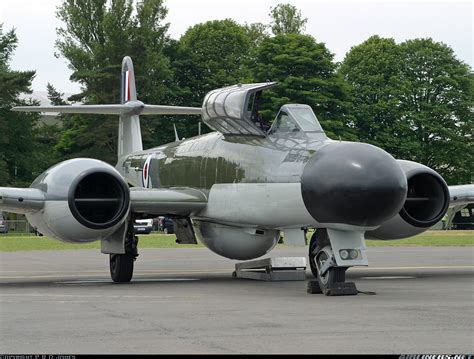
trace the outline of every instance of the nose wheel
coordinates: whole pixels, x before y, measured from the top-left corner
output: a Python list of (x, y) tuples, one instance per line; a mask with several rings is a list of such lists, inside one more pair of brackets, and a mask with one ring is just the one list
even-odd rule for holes
[(127, 231), (125, 239), (125, 254), (110, 254), (109, 260), (110, 266), (110, 272), (112, 280), (117, 283), (123, 283), (130, 282), (133, 276), (134, 267), (134, 263), (138, 255), (137, 247), (138, 243), (138, 237), (134, 235), (133, 221), (130, 221), (128, 225)]
[(318, 229), (312, 236), (309, 248), (309, 260), (311, 271), (315, 278), (317, 278), (320, 288), (324, 292), (333, 287), (335, 283), (345, 283), (345, 273), (347, 269), (346, 267), (337, 267), (334, 258), (332, 250), (327, 233), (325, 230)]

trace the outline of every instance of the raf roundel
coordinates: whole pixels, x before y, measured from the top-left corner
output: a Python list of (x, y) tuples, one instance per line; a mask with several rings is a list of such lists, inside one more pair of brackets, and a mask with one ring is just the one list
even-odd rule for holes
[(150, 167), (151, 163), (152, 155), (149, 155), (146, 160), (143, 167), (142, 176), (142, 184), (144, 188), (151, 188), (150, 173)]

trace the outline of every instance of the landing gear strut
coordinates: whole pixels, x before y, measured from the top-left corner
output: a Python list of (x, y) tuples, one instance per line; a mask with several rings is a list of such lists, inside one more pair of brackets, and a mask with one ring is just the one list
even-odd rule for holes
[(345, 273), (348, 267), (337, 267), (335, 263), (333, 254), (327, 231), (324, 229), (317, 229), (312, 236), (309, 247), (309, 261), (312, 274), (317, 278), (319, 286), (322, 292), (325, 292), (334, 286), (335, 283), (345, 283)]
[(138, 237), (134, 235), (133, 220), (129, 222), (127, 230), (125, 242), (125, 254), (111, 254), (109, 259), (110, 263), (110, 271), (111, 277), (113, 281), (119, 283), (130, 282), (132, 278), (133, 274), (134, 266), (134, 262), (138, 256), (137, 246), (138, 242)]

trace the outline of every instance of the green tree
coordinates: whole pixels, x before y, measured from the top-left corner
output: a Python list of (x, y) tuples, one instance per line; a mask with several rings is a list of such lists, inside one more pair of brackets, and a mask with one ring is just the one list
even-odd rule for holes
[(248, 58), (251, 42), (246, 28), (229, 19), (211, 21), (195, 25), (187, 30), (185, 34), (180, 38), (177, 51), (177, 58), (173, 60), (177, 82), (181, 88), (187, 89), (187, 93), (192, 97), (184, 99), (189, 104), (200, 106), (206, 93), (213, 89), (235, 84), (248, 77), (248, 73), (245, 66), (245, 62)]
[(57, 106), (66, 105), (69, 103), (63, 99), (64, 95), (65, 94), (58, 91), (56, 89), (52, 84), (48, 83), (47, 86), (47, 96), (50, 101), (52, 105)]
[(384, 148), (389, 152), (402, 158), (406, 157), (411, 153), (413, 144), (406, 141), (405, 132), (401, 123), (400, 94), (402, 83), (400, 76), (402, 61), (401, 51), (393, 39), (385, 39), (378, 36), (372, 36), (360, 45), (353, 47), (346, 55), (338, 71), (350, 85), (351, 103), (351, 112), (354, 118), (353, 125), (360, 141), (370, 143)]
[[(69, 67), (74, 71), (70, 79), (81, 84), (82, 92), (70, 98), (73, 102), (79, 100), (87, 104), (102, 103), (118, 103), (120, 99), (120, 78), (122, 57), (129, 55), (133, 57), (138, 95), (142, 101), (150, 103), (160, 103), (168, 98), (167, 85), (173, 79), (168, 59), (163, 55), (163, 48), (167, 40), (166, 34), (169, 24), (162, 24), (168, 10), (163, 5), (163, 0), (145, 0), (134, 6), (132, 0), (118, 0), (110, 2), (106, 0), (64, 0), (57, 12), (58, 18), (63, 21), (64, 27), (58, 29), (58, 39), (56, 43), (59, 53), (69, 61)], [(116, 157), (118, 128), (116, 116), (89, 115), (72, 117), (70, 126), (66, 128), (57, 147), (62, 156), (69, 157), (85, 156), (98, 158), (114, 164)], [(152, 143), (152, 130), (158, 119), (151, 117), (141, 123), (145, 146)]]
[(474, 145), (472, 137), (474, 133), (473, 92), (473, 76), (471, 68), (466, 64), (457, 59), (452, 49), (445, 44), (427, 38), (406, 41), (400, 44), (402, 55), (402, 65), (401, 77), (403, 84), (401, 99), (402, 120), (405, 126), (410, 130), (406, 132), (407, 139), (417, 144), (412, 154), (411, 158), (435, 169), (450, 183), (468, 183), (473, 180), (474, 168)]
[(472, 98), (473, 77), (469, 66), (456, 59), (452, 50), (447, 46), (429, 39), (409, 40), (397, 46), (394, 40), (373, 36), (360, 45), (351, 48), (341, 65), (339, 71), (351, 88), (352, 112), (354, 116), (354, 126), (360, 139), (383, 148), (397, 158), (407, 159), (419, 162), (435, 169), (451, 184), (470, 182), (473, 171), (473, 158), (472, 135), (473, 131)]
[(35, 129), (39, 116), (35, 114), (18, 112), (11, 112), (13, 106), (35, 104), (29, 101), (20, 99), (20, 93), (31, 93), (30, 87), (35, 73), (34, 71), (14, 71), (10, 69), (9, 62), (18, 42), (17, 37), (13, 29), (5, 33), (3, 31), (3, 24), (0, 24), (0, 134), (0, 186), (12, 185), (17, 186), (27, 186), (42, 171), (41, 164), (38, 160), (37, 142)]
[[(41, 120), (36, 129), (37, 149), (37, 154), (38, 160), (42, 165), (44, 170), (64, 159), (60, 157), (56, 147), (60, 138), (63, 128), (63, 121), (72, 115), (61, 114), (56, 116), (55, 121), (51, 123)], [(66, 105), (68, 104), (64, 99), (63, 101), (64, 94), (57, 91), (52, 84), (48, 83), (47, 86), (47, 96), (52, 105)]]
[(262, 106), (262, 115), (265, 121), (271, 121), (280, 107), (287, 103), (301, 103), (310, 105), (314, 111), (328, 135), (334, 138), (355, 139), (348, 125), (351, 121), (346, 109), (347, 86), (339, 75), (335, 74), (336, 66), (333, 61), (334, 56), (323, 43), (318, 43), (312, 36), (297, 34), (289, 34), (287, 35), (278, 35), (272, 38), (264, 39), (257, 50), (256, 61), (252, 68), (256, 82), (278, 81), (279, 85), (263, 94), (266, 100)]
[(246, 24), (245, 23), (244, 27), (246, 31), (247, 35), (250, 40), (252, 48), (253, 47), (258, 47), (261, 43), (262, 40), (269, 37), (267, 30), (270, 26), (259, 22), (256, 23)]
[(269, 16), (272, 18), (271, 27), (272, 31), (274, 35), (289, 34), (300, 34), (304, 32), (307, 21), (307, 18), (303, 18), (300, 10), (299, 10), (294, 6), (290, 4), (278, 4), (275, 8), (270, 8), (270, 12)]
[[(166, 103), (187, 106), (195, 106), (200, 107), (205, 96), (208, 92), (214, 89), (235, 84), (241, 82), (249, 81), (249, 73), (246, 65), (249, 59), (250, 48), (252, 43), (259, 42), (258, 38), (264, 35), (258, 32), (263, 29), (257, 25), (248, 27), (242, 26), (229, 19), (204, 22), (190, 27), (178, 41), (170, 39), (165, 49), (165, 53), (172, 64), (174, 75), (174, 82), (169, 84), (171, 96)], [(172, 119), (165, 116), (155, 128), (155, 138), (160, 138), (161, 143), (174, 141), (173, 123), (175, 123), (180, 137), (190, 137), (198, 135), (198, 118), (192, 116)], [(202, 133), (209, 132), (208, 126), (202, 126)]]

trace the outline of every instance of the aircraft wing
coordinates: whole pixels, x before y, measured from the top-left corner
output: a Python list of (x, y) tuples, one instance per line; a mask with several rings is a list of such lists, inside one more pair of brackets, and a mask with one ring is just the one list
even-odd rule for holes
[(464, 206), (471, 203), (474, 203), (474, 184), (466, 184), (468, 185), (463, 185), (449, 186), (450, 198), (450, 207)]
[(14, 188), (0, 187), (0, 211), (4, 211), (23, 214), (37, 211), (43, 208), (45, 200), (45, 196), (44, 192), (38, 189), (28, 188)]
[(155, 189), (137, 188), (131, 188), (130, 193), (131, 207), (131, 211), (135, 213), (144, 213), (156, 215), (165, 214), (188, 215), (198, 212), (206, 206), (207, 202), (207, 196), (202, 192), (196, 189), (184, 188)]
[(53, 106), (19, 106), (11, 108), (13, 111), (32, 112), (40, 112), (67, 113), (90, 114), (128, 115), (201, 115), (202, 111), (201, 108), (177, 106), (151, 105), (147, 105), (140, 101), (135, 100), (122, 104), (92, 105), (75, 105)]
[[(168, 214), (183, 215), (188, 216), (204, 208), (207, 203), (207, 196), (202, 192), (198, 190), (189, 188), (149, 189), (143, 188), (130, 188), (130, 199), (131, 211), (135, 213), (143, 213), (155, 215)], [(56, 197), (34, 188), (12, 188), (0, 187), (0, 211), (4, 211), (23, 214), (38, 211), (42, 209), (47, 201), (66, 201), (67, 198)]]

